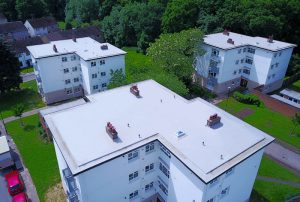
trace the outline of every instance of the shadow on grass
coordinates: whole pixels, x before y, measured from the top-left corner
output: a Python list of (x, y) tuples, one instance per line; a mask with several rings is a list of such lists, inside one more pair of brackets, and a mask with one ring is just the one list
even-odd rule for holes
[(286, 87), (288, 88), (295, 91), (300, 92), (300, 87), (295, 85), (290, 85), (292, 86)]
[(262, 195), (255, 190), (253, 189), (251, 194), (249, 202), (269, 202), (269, 200), (267, 199)]
[(23, 129), (24, 129), (24, 131), (28, 132), (34, 130), (35, 128), (35, 126), (33, 125), (25, 125)]

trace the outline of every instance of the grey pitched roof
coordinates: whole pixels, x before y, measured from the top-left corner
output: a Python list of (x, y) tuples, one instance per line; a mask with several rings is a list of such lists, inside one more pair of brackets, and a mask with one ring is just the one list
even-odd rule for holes
[(44, 43), (41, 38), (41, 37), (37, 36), (39, 37), (28, 38), (23, 40), (17, 40), (13, 42), (9, 43), (11, 44), (11, 49), (17, 54), (22, 53), (24, 52), (29, 53), (28, 49), (25, 47), (33, 45), (39, 45)]
[(33, 28), (38, 28), (51, 26), (55, 26), (56, 25), (57, 27), (57, 23), (53, 17), (43, 17), (45, 18), (29, 19), (27, 20)]
[(0, 34), (4, 34), (16, 32), (27, 32), (27, 30), (23, 23), (20, 21), (16, 21), (14, 22), (9, 22), (1, 24), (0, 25)]

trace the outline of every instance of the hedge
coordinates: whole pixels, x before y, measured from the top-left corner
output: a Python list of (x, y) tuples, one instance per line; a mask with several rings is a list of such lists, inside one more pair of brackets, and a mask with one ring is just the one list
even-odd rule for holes
[(257, 96), (250, 94), (243, 94), (239, 92), (238, 93), (237, 91), (233, 93), (233, 98), (239, 102), (247, 104), (250, 104), (260, 106), (261, 104), (261, 102)]

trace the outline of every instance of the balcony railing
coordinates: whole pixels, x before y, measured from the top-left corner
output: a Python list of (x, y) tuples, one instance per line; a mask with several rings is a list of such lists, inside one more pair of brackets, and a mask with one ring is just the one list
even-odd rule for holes
[(66, 184), (68, 189), (67, 193), (69, 201), (72, 202), (77, 202), (79, 201), (77, 192), (78, 190), (75, 179), (72, 174), (69, 168), (67, 168), (62, 170)]
[(211, 59), (219, 63), (221, 62), (221, 57), (220, 56), (211, 54)]
[(214, 73), (218, 74), (219, 72), (219, 68), (217, 67), (209, 67), (209, 71), (212, 73)]
[(207, 85), (212, 86), (213, 86), (213, 87), (217, 85), (217, 78), (213, 77), (208, 77), (207, 81)]

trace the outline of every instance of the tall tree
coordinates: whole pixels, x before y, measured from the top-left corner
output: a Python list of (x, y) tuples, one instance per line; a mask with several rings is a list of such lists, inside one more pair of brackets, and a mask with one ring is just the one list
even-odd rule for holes
[(123, 69), (118, 69), (114, 71), (112, 69), (110, 73), (111, 75), (111, 77), (108, 87), (110, 89), (122, 86), (126, 84), (126, 79), (123, 71), (121, 70)]
[(17, 19), (17, 13), (15, 9), (16, 0), (0, 0), (0, 12), (2, 12), (8, 20), (12, 21)]
[(170, 33), (177, 32), (188, 28), (192, 28), (196, 26), (197, 18), (198, 20), (199, 6), (199, 0), (170, 0), (167, 5), (166, 9), (162, 17), (162, 28), (165, 33), (169, 32)]
[(66, 0), (43, 0), (45, 1), (48, 12), (58, 20), (64, 20), (65, 18), (65, 12)]
[(37, 18), (48, 15), (45, 3), (41, 0), (16, 0), (16, 4), (15, 6), (18, 16), (19, 19), (25, 21), (26, 19), (33, 18)]
[(19, 117), (20, 122), (21, 126), (24, 126), (24, 124), (22, 120), (22, 116), (25, 109), (25, 106), (22, 104), (19, 104), (15, 105), (12, 109), (15, 117)]
[(289, 76), (291, 76), (297, 73), (300, 73), (300, 55), (298, 54), (294, 54), (292, 57), (288, 67), (286, 75)]
[(0, 94), (2, 94), (13, 89), (15, 89), (19, 88), (19, 85), (22, 81), (20, 76), (20, 69), (19, 67), (20, 65), (18, 60), (13, 53), (10, 52), (10, 49), (6, 43), (0, 40)]
[(300, 115), (299, 115), (296, 113), (292, 118), (292, 122), (294, 126), (291, 131), (290, 135), (293, 135), (298, 125), (299, 127), (300, 123)]
[(203, 34), (201, 30), (197, 29), (188, 29), (190, 30), (185, 30), (178, 33), (168, 34), (162, 34), (155, 42), (150, 44), (150, 46), (147, 50), (147, 54), (151, 57), (153, 61), (160, 65), (166, 70), (176, 75), (177, 77), (188, 85), (190, 84), (192, 76), (194, 70), (192, 66), (194, 59), (196, 55), (202, 55), (203, 53), (201, 46), (203, 38)]

